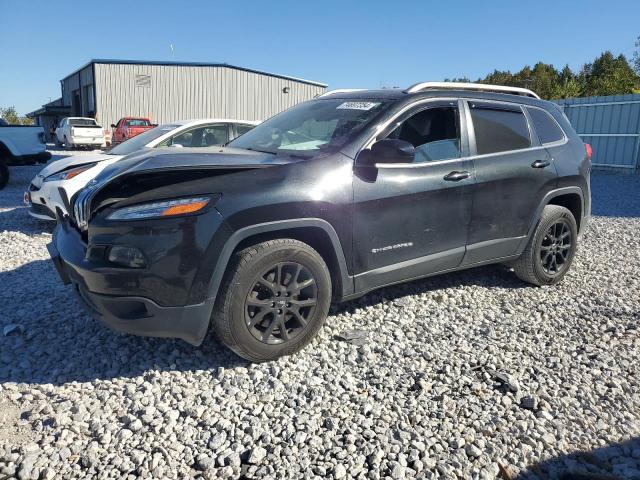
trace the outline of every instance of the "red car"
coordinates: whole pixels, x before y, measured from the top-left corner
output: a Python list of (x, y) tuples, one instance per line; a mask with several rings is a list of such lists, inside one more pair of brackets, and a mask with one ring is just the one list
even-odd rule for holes
[(158, 125), (156, 125), (151, 123), (150, 119), (141, 117), (123, 117), (116, 124), (112, 124), (113, 131), (111, 141), (112, 145), (119, 143), (136, 136)]

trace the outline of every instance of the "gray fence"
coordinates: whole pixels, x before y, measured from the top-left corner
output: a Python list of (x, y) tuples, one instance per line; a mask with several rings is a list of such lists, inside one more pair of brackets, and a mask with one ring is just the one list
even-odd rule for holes
[(555, 100), (563, 109), (575, 129), (585, 143), (589, 143), (594, 150), (592, 161), (594, 166), (634, 170), (640, 168), (640, 95), (636, 94), (577, 98)]

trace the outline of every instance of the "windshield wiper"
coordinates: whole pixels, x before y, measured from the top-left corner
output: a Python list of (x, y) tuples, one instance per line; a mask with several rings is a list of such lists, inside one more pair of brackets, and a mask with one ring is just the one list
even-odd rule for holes
[(247, 150), (256, 152), (269, 154), (276, 155), (276, 152), (264, 150), (262, 150), (250, 147), (246, 147), (245, 150)]

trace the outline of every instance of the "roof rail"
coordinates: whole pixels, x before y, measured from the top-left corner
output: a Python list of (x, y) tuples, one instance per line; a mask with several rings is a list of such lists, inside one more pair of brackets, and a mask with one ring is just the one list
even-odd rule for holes
[(404, 91), (407, 93), (414, 93), (430, 89), (440, 89), (463, 90), (482, 91), (500, 93), (512, 94), (531, 97), (539, 99), (540, 98), (533, 90), (518, 87), (473, 83), (449, 82), (422, 82), (413, 85)]
[(324, 93), (318, 96), (317, 98), (320, 98), (333, 95), (334, 94), (345, 93), (349, 93), (361, 91), (362, 91), (366, 89), (334, 89), (336, 90), (331, 90)]

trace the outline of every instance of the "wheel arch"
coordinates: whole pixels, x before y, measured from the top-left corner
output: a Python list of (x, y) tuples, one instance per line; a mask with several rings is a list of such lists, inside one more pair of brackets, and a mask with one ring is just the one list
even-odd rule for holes
[(544, 196), (537, 209), (533, 220), (525, 237), (519, 246), (517, 253), (518, 255), (523, 252), (529, 240), (534, 233), (537, 226), (541, 218), (542, 212), (547, 205), (558, 205), (569, 209), (574, 216), (580, 233), (583, 222), (583, 216), (585, 211), (584, 196), (582, 188), (575, 186), (573, 187), (565, 187), (553, 190), (549, 192)]
[(11, 148), (11, 143), (9, 142), (4, 141), (0, 141), (0, 159), (8, 157), (13, 157), (17, 155)]
[(292, 238), (306, 243), (317, 251), (326, 263), (331, 275), (332, 285), (332, 298), (338, 300), (353, 293), (353, 279), (349, 276), (346, 259), (338, 236), (334, 228), (327, 221), (316, 218), (307, 218), (269, 222), (245, 227), (233, 233), (224, 246), (216, 264), (209, 288), (208, 298), (216, 298), (226, 271), (233, 254), (249, 246), (266, 241), (281, 238)]
[(567, 208), (573, 215), (579, 230), (580, 232), (584, 207), (583, 204), (583, 198), (581, 193), (573, 192), (562, 193), (550, 198), (546, 205), (558, 205)]

